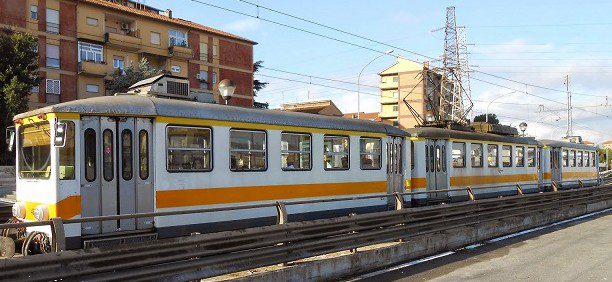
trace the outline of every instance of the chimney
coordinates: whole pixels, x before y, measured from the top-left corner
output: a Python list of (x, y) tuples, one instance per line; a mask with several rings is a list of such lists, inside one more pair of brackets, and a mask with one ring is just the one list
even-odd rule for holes
[(172, 14), (172, 10), (170, 9), (166, 9), (165, 14), (167, 17), (172, 18), (173, 18)]

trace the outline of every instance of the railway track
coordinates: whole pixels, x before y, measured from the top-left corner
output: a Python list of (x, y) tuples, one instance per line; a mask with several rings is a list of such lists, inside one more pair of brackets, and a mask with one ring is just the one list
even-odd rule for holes
[(599, 187), (506, 197), (501, 199), (488, 199), (444, 205), (413, 208), (347, 217), (286, 224), (178, 238), (106, 250), (95, 249), (70, 251), (3, 260), (0, 267), (3, 279), (16, 280), (53, 280), (57, 279), (102, 280), (161, 280), (165, 279), (186, 280), (210, 277), (263, 266), (292, 261), (313, 256), (411, 237), (479, 223), (540, 212), (563, 207), (597, 202), (612, 199), (612, 185)]

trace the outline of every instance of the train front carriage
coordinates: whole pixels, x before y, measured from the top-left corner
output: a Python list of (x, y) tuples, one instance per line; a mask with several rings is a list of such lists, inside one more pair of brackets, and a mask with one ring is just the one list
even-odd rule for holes
[(597, 185), (599, 181), (598, 167), (598, 155), (595, 147), (583, 144), (570, 142), (551, 140), (542, 140), (541, 142), (549, 148), (550, 156), (550, 173), (545, 176), (560, 189), (566, 189), (584, 186), (590, 186)]
[[(297, 201), (386, 194), (405, 191), (410, 180), (410, 147), (407, 133), (391, 126), (373, 122), (316, 115), (252, 109), (130, 95), (86, 99), (58, 104), (19, 115), (15, 118), (17, 138), (17, 202), (13, 214), (22, 221), (40, 221), (58, 217), (62, 219), (209, 208), (223, 208), (280, 201), (285, 203), (289, 221), (307, 220), (386, 210), (395, 203), (393, 197), (377, 197), (334, 202), (291, 204)], [(253, 209), (101, 221), (65, 225), (68, 248), (82, 248), (130, 238), (169, 237), (272, 224), (276, 223), (276, 207), (254, 208)], [(50, 237), (50, 227), (28, 228), (28, 233), (39, 231)]]
[(477, 198), (493, 197), (503, 195), (512, 195), (517, 193), (517, 183), (525, 193), (537, 191), (542, 184), (542, 177), (540, 171), (541, 144), (534, 139), (521, 137), (445, 129), (441, 128), (424, 127), (407, 130), (411, 135), (414, 164), (412, 168), (411, 191), (416, 192), (428, 192), (412, 196), (418, 204), (422, 204), (431, 201), (458, 201), (468, 199), (470, 195), (464, 190), (469, 187)]

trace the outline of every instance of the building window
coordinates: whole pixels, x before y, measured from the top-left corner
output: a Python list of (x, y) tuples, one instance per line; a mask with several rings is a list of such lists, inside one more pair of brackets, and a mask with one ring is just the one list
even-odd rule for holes
[(161, 43), (160, 33), (155, 32), (151, 32), (150, 34), (151, 36), (151, 40), (150, 38), (151, 44), (157, 45), (160, 45)]
[(393, 76), (392, 78), (392, 82), (395, 83), (397, 83), (399, 81), (399, 77), (397, 76)]
[(324, 136), (324, 166), (325, 170), (349, 170), (349, 138), (341, 136)]
[(59, 47), (58, 45), (46, 44), (46, 66), (50, 68), (60, 68), (60, 58)]
[(524, 155), (525, 147), (523, 146), (519, 146), (515, 147), (515, 162), (517, 167), (524, 167)]
[(266, 146), (266, 132), (260, 131), (253, 131), (230, 129), (230, 171), (263, 171), (267, 169)]
[(474, 144), (471, 144), (471, 159), (472, 167), (482, 167), (483, 165), (483, 144), (476, 143), (472, 143)]
[(86, 19), (86, 23), (87, 25), (97, 27), (98, 25), (98, 19), (94, 18), (87, 17)]
[(59, 95), (61, 91), (60, 90), (61, 85), (60, 80), (48, 79), (46, 79), (46, 93), (49, 94), (54, 94)]
[(498, 167), (498, 146), (494, 144), (488, 144), (487, 147), (488, 153), (487, 158), (488, 156), (488, 166), (491, 167)]
[(113, 67), (114, 69), (118, 69), (122, 71), (126, 68), (125, 67), (124, 58), (122, 57), (114, 57), (113, 60)]
[(567, 167), (569, 166), (568, 151), (569, 150), (563, 150), (562, 153), (563, 167)]
[(394, 91), (393, 92), (393, 98), (398, 98), (399, 96), (398, 91), (396, 90)]
[(38, 7), (35, 5), (31, 5), (30, 8), (30, 18), (33, 20), (37, 20), (38, 18)]
[(465, 143), (453, 142), (452, 147), (452, 161), (453, 167), (458, 168), (466, 167), (465, 166)]
[(200, 82), (200, 89), (208, 89), (208, 71), (204, 70), (200, 70), (197, 78)]
[(282, 170), (311, 170), (311, 136), (307, 134), (282, 133), (281, 138), (281, 166)]
[(212, 51), (213, 55), (213, 57), (217, 58), (218, 56), (218, 47), (217, 45), (213, 45)]
[(527, 150), (527, 165), (530, 167), (535, 167), (536, 165), (536, 148), (532, 147), (529, 147)]
[(57, 10), (47, 8), (46, 13), (46, 31), (50, 33), (53, 33), (58, 34), (60, 29), (59, 18), (59, 11)]
[(64, 121), (66, 124), (66, 132), (65, 143), (64, 147), (61, 147), (59, 151), (59, 161), (60, 165), (59, 180), (75, 180), (75, 127), (74, 122), (70, 121)]
[(502, 148), (502, 163), (503, 167), (511, 167), (512, 165), (512, 146), (508, 145), (503, 145)]
[(217, 74), (218, 73), (214, 72), (212, 74), (212, 83), (213, 85), (217, 83)]
[(392, 111), (394, 112), (398, 112), (398, 110), (399, 106), (395, 105), (393, 106), (392, 107)]
[(360, 138), (360, 165), (362, 170), (375, 170), (381, 168), (381, 152), (382, 154), (381, 145), (381, 139), (377, 138)]
[(33, 86), (31, 92), (34, 93), (39, 93), (39, 86)]
[(208, 56), (208, 44), (206, 43), (202, 43), (201, 41), (200, 46), (200, 60), (207, 60)]
[(167, 170), (170, 172), (187, 172), (208, 171), (212, 170), (212, 158), (211, 129), (207, 128), (189, 127), (167, 126)]
[(99, 93), (99, 85), (91, 84), (87, 84), (86, 87), (86, 92), (93, 93)]
[(171, 66), (170, 70), (172, 71), (170, 72), (179, 73), (181, 72), (181, 68), (180, 66), (176, 66), (174, 65), (172, 66)]
[(103, 60), (103, 46), (100, 45), (83, 42), (79, 42), (78, 46), (79, 54), (79, 62), (87, 61), (92, 62), (101, 63)]
[(179, 46), (186, 47), (188, 46), (187, 39), (187, 35), (185, 32), (171, 29), (169, 31), (169, 46)]

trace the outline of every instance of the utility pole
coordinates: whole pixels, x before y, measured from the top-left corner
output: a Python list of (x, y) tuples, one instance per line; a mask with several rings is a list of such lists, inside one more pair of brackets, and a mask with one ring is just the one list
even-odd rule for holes
[(569, 91), (570, 86), (569, 75), (565, 75), (565, 81), (567, 97), (567, 134), (566, 132), (567, 137), (573, 136), (573, 128), (572, 121), (573, 123), (572, 110), (572, 98), (570, 90)]

